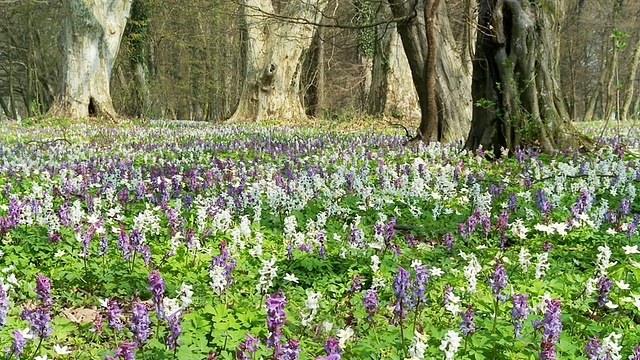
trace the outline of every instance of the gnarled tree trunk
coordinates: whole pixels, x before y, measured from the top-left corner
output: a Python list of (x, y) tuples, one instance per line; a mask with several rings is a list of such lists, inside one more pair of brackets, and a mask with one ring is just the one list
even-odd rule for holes
[[(449, 22), (445, 2), (441, 2), (434, 12), (429, 12), (434, 4), (433, 0), (390, 0), (389, 3), (394, 17), (405, 19), (397, 23), (397, 28), (400, 35), (411, 70), (413, 82), (418, 95), (421, 112), (421, 123), (418, 133), (418, 137), (424, 140), (445, 141), (462, 139), (467, 134), (471, 119), (471, 75), (468, 67), (462, 62), (461, 53), (457, 50)], [(426, 64), (431, 50), (435, 50), (435, 91), (428, 89), (429, 66)], [(425, 12), (432, 14), (433, 25), (428, 28), (425, 19)], [(435, 48), (430, 50), (427, 35), (428, 31), (433, 31), (432, 49), (435, 43)], [(434, 98), (436, 106), (435, 112), (429, 113), (433, 108)], [(431, 114), (435, 114), (436, 124), (433, 124), (434, 118)]]
[(570, 119), (559, 84), (557, 62), (558, 52), (558, 24), (565, 11), (565, 1), (546, 2), (540, 6), (525, 0), (481, 0), (479, 8), (479, 28), (484, 30), (479, 32), (473, 69), (473, 122), (466, 144), (466, 148), (475, 149), (481, 146), (486, 149), (492, 149), (499, 155), (501, 146), (512, 150), (520, 144), (539, 144), (547, 153), (559, 148), (590, 145), (589, 141), (574, 130), (569, 123)]
[(417, 94), (411, 78), (411, 70), (399, 36), (395, 26), (385, 24), (378, 26), (377, 31), (372, 73), (372, 82), (367, 101), (367, 112), (371, 114), (389, 114), (403, 118), (420, 119), (421, 114)]
[(132, 0), (69, 0), (64, 2), (66, 17), (64, 36), (64, 58), (62, 78), (62, 87), (49, 112), (53, 116), (62, 116), (74, 118), (85, 118), (89, 116), (102, 116), (114, 119), (117, 115), (112, 103), (110, 92), (110, 77), (130, 10)]
[(244, 81), (238, 106), (229, 121), (256, 120), (282, 118), (302, 118), (307, 117), (300, 98), (300, 79), (304, 53), (310, 46), (313, 38), (314, 28), (310, 23), (319, 23), (326, 0), (289, 1), (277, 17), (271, 15), (276, 14), (271, 0), (242, 0), (242, 15), (244, 23), (243, 35)]

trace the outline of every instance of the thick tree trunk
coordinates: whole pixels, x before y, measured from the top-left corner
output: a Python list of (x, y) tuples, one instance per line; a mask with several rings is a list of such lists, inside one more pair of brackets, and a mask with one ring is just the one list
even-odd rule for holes
[(435, 45), (436, 89), (435, 94), (427, 89), (428, 80), (427, 67), (427, 61), (429, 50), (426, 32), (426, 26), (424, 10), (426, 5), (424, 0), (390, 0), (389, 3), (394, 17), (407, 19), (398, 22), (397, 26), (411, 70), (413, 82), (417, 92), (421, 111), (421, 123), (425, 123), (429, 117), (428, 110), (431, 95), (436, 98), (437, 117), (436, 134), (418, 133), (418, 137), (424, 140), (446, 141), (463, 139), (468, 131), (472, 113), (471, 102), (471, 76), (462, 62), (461, 53), (457, 50), (449, 22), (445, 2), (441, 3), (435, 16)]
[(102, 116), (115, 119), (117, 115), (113, 107), (110, 92), (110, 77), (131, 6), (131, 0), (69, 0), (64, 2), (66, 17), (64, 36), (64, 55), (62, 88), (55, 100), (49, 113), (54, 116), (64, 116), (74, 118), (85, 118), (89, 116)]
[(367, 113), (376, 115), (385, 114), (404, 119), (410, 119), (415, 120), (420, 119), (421, 114), (417, 94), (411, 78), (411, 70), (399, 36), (396, 27), (385, 25), (378, 26), (377, 31), (372, 73), (372, 83), (367, 102)]
[(473, 100), (475, 105), (473, 113), (473, 122), (465, 147), (472, 149), (483, 148), (492, 150), (499, 156), (502, 147), (512, 150), (523, 144), (539, 144), (547, 153), (559, 148), (586, 146), (591, 144), (586, 138), (580, 135), (571, 127), (569, 116), (560, 87), (557, 81), (558, 75), (557, 59), (558, 23), (564, 12), (564, 1), (555, 1), (552, 6), (538, 7), (526, 0), (480, 0), (480, 28), (486, 30), (479, 33), (474, 63), (473, 82)]
[(267, 15), (276, 13), (271, 0), (242, 0), (242, 15), (244, 23), (243, 45), (244, 65), (244, 81), (238, 106), (229, 121), (259, 120), (281, 118), (302, 118), (307, 117), (300, 98), (301, 67), (304, 53), (310, 46), (313, 38), (314, 27), (307, 22), (318, 23), (327, 1), (323, 0), (293, 1), (289, 2), (279, 15), (289, 19), (281, 20)]
[(624, 102), (622, 108), (620, 119), (625, 120), (629, 119), (629, 112), (633, 99), (635, 82), (638, 65), (640, 61), (640, 35), (639, 37), (636, 46), (627, 83), (627, 87)]

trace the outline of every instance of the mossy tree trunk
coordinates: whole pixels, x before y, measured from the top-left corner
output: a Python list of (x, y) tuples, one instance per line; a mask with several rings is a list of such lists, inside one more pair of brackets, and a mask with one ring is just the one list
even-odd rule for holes
[(531, 2), (524, 0), (479, 0), (479, 28), (485, 30), (479, 31), (473, 68), (473, 100), (474, 104), (472, 125), (466, 144), (466, 148), (475, 149), (480, 147), (493, 150), (498, 156), (501, 148), (514, 149), (519, 145), (530, 144), (540, 145), (544, 151), (551, 152), (556, 149), (591, 145), (590, 141), (573, 129), (558, 81), (559, 75), (557, 63), (559, 34), (558, 26), (563, 16), (566, 4), (564, 0)]

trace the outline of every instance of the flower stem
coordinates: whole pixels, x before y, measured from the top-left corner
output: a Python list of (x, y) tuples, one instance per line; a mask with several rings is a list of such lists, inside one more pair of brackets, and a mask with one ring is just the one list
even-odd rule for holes
[(496, 332), (498, 316), (499, 314), (499, 300), (497, 297), (495, 300), (494, 313), (493, 326), (492, 333), (494, 333)]

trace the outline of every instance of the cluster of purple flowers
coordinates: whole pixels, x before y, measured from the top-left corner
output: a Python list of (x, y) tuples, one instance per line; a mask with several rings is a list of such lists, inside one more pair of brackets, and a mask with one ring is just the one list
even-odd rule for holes
[(22, 332), (18, 330), (14, 330), (11, 334), (13, 335), (12, 342), (12, 346), (5, 348), (5, 353), (8, 358), (12, 354), (17, 360), (24, 351), (24, 346), (26, 345), (27, 341)]
[(283, 355), (281, 345), (282, 328), (285, 324), (286, 314), (284, 311), (284, 307), (287, 302), (283, 292), (280, 288), (275, 294), (268, 295), (266, 299), (267, 313), (267, 317), (266, 319), (269, 336), (266, 340), (267, 347), (272, 347), (274, 350), (274, 356), (278, 357)]
[(517, 294), (512, 296), (513, 309), (511, 313), (512, 321), (514, 328), (514, 333), (516, 338), (520, 338), (521, 334), (520, 332), (525, 320), (529, 313), (529, 304), (527, 300), (528, 296), (527, 294)]
[(562, 324), (560, 316), (561, 310), (560, 303), (561, 305), (560, 299), (545, 299), (546, 309), (544, 317), (542, 321), (536, 319), (533, 325), (536, 330), (542, 328), (541, 350), (539, 356), (539, 360), (556, 360), (556, 355), (555, 345), (559, 340), (559, 336), (562, 330)]
[(107, 323), (108, 328), (112, 328), (119, 332), (123, 328), (123, 323), (121, 317), (122, 310), (118, 304), (117, 300), (112, 297), (108, 299), (107, 306), (107, 317), (108, 325)]
[(39, 339), (48, 338), (51, 332), (51, 319), (50, 312), (52, 303), (52, 299), (50, 295), (51, 291), (50, 286), (51, 288), (50, 280), (46, 277), (38, 273), (36, 280), (36, 286), (35, 291), (39, 302), (33, 310), (25, 306), (20, 315), (21, 318), (28, 321), (31, 331), (38, 336)]
[(133, 334), (133, 340), (139, 348), (146, 344), (148, 338), (150, 333), (150, 328), (151, 320), (149, 316), (148, 306), (145, 304), (137, 302), (133, 303), (132, 313), (129, 324), (129, 328), (130, 328)]
[(505, 267), (500, 263), (499, 259), (495, 258), (494, 259), (496, 263), (492, 277), (489, 283), (492, 289), (493, 294), (496, 299), (504, 301), (508, 296), (501, 294), (501, 291), (506, 288), (507, 283), (508, 279)]
[(461, 328), (460, 332), (464, 336), (468, 335), (476, 330), (476, 326), (473, 320), (474, 316), (474, 312), (472, 308), (470, 308), (460, 313), (461, 321), (458, 323)]
[(599, 334), (594, 337), (588, 338), (588, 342), (584, 347), (585, 354), (589, 360), (597, 360), (602, 359), (601, 356), (602, 348), (602, 344), (599, 338)]
[(551, 210), (551, 204), (549, 200), (547, 199), (547, 195), (544, 190), (543, 190), (539, 188), (535, 190), (535, 196), (536, 204), (538, 208), (541, 212), (544, 215), (548, 214)]
[(245, 341), (239, 344), (238, 348), (236, 351), (236, 359), (241, 360), (252, 360), (255, 352), (259, 348), (260, 340), (252, 336), (247, 332), (245, 335)]
[(466, 221), (458, 224), (458, 230), (461, 236), (468, 237), (472, 235), (475, 231), (478, 224), (482, 225), (484, 235), (487, 236), (489, 235), (491, 225), (489, 217), (481, 214), (480, 209), (476, 208), (473, 213), (473, 214), (468, 217)]
[(401, 322), (406, 316), (411, 307), (411, 301), (408, 295), (408, 291), (410, 286), (410, 272), (402, 267), (398, 265), (398, 272), (393, 277), (393, 285), (392, 285), (396, 299), (395, 305), (393, 310), (395, 323)]
[(171, 350), (175, 350), (177, 346), (177, 341), (179, 336), (182, 332), (180, 325), (182, 314), (182, 310), (179, 310), (171, 314), (166, 317), (167, 324), (166, 329), (169, 334), (166, 340), (167, 347)]
[(609, 293), (613, 284), (613, 280), (610, 279), (605, 276), (601, 276), (596, 285), (597, 292), (595, 298), (597, 302), (597, 306), (600, 308), (604, 307), (607, 302), (609, 297)]
[(443, 241), (444, 244), (447, 249), (447, 251), (452, 252), (455, 240), (455, 239), (451, 233), (447, 232), (444, 236)]
[(153, 295), (153, 301), (155, 308), (157, 320), (161, 320), (163, 317), (163, 309), (164, 311), (163, 301), (164, 287), (165, 283), (160, 274), (158, 270), (152, 270), (148, 278), (150, 284), (147, 288)]
[(379, 302), (377, 297), (377, 293), (376, 289), (369, 289), (365, 291), (363, 299), (363, 305), (366, 311), (369, 315), (368, 320), (372, 321), (374, 316), (378, 310), (378, 304)]
[(232, 272), (235, 268), (237, 264), (235, 259), (231, 256), (227, 248), (227, 244), (224, 240), (219, 243), (220, 255), (213, 257), (209, 267), (210, 272), (213, 268), (217, 266), (224, 269), (224, 274), (227, 282), (226, 287), (230, 286), (233, 283)]
[(333, 337), (329, 336), (326, 342), (324, 342), (324, 349), (327, 356), (325, 357), (319, 357), (315, 360), (338, 360), (342, 358), (342, 350), (339, 345), (339, 340)]
[(136, 342), (123, 342), (114, 352), (114, 356), (105, 355), (105, 360), (113, 360), (121, 358), (125, 360), (135, 360), (135, 356)]

